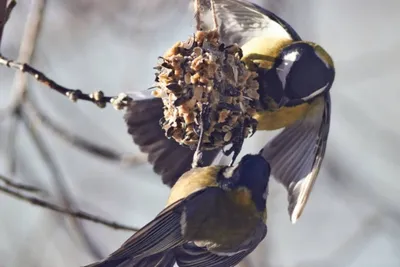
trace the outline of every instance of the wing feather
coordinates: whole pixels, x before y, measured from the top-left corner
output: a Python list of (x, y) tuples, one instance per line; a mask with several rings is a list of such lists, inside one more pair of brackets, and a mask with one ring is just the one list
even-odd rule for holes
[(87, 266), (88, 267), (113, 267), (136, 266), (145, 266), (144, 263), (170, 264), (175, 260), (170, 254), (174, 248), (178, 247), (186, 242), (183, 238), (183, 230), (185, 226), (184, 221), (187, 209), (195, 209), (195, 207), (200, 207), (206, 202), (218, 197), (224, 190), (214, 187), (202, 189), (193, 193), (187, 197), (177, 201), (165, 208), (162, 212), (158, 214), (156, 218), (142, 228), (127, 240), (122, 246), (103, 261)]
[(270, 162), (272, 174), (275, 178), (287, 188), (289, 196), (289, 213), (294, 224), (300, 216), (308, 199), (320, 169), (325, 153), (330, 123), (330, 96), (328, 92), (326, 95), (316, 98), (311, 104), (312, 107), (305, 117), (294, 124), (286, 128), (277, 136), (265, 145), (262, 153), (266, 160)]
[(140, 261), (133, 263), (130, 264), (132, 265), (127, 265), (127, 267), (173, 267), (175, 263), (175, 257), (173, 253), (174, 252), (169, 252), (165, 253), (161, 253), (153, 255), (150, 256), (140, 260)]
[[(214, 0), (216, 13), (219, 23), (219, 31), (221, 35), (222, 42), (226, 44), (231, 44), (236, 43), (241, 46), (252, 38), (261, 36), (268, 37), (274, 37), (290, 39), (297, 41), (301, 39), (294, 29), (285, 21), (273, 13), (255, 4), (246, 1), (236, 0)], [(204, 18), (202, 27), (206, 29), (213, 29), (213, 22), (210, 8), (205, 10), (203, 16)]]
[(267, 233), (267, 227), (261, 220), (253, 235), (250, 236), (248, 241), (243, 244), (241, 248), (236, 252), (229, 255), (219, 255), (215, 253), (208, 251), (207, 249), (198, 247), (192, 244), (186, 244), (177, 249), (175, 253), (176, 261), (180, 267), (227, 267), (236, 265), (254, 250), (265, 237)]
[[(133, 141), (138, 145), (141, 151), (148, 154), (148, 160), (153, 166), (155, 172), (161, 176), (164, 183), (172, 187), (182, 174), (190, 170), (194, 152), (188, 148), (180, 145), (174, 140), (166, 137), (164, 132), (159, 124), (159, 120), (163, 117), (163, 104), (161, 99), (156, 98), (137, 101), (132, 101), (125, 116), (125, 120), (128, 127), (128, 133), (133, 136)], [(220, 150), (203, 151), (203, 162), (205, 166), (210, 165)]]

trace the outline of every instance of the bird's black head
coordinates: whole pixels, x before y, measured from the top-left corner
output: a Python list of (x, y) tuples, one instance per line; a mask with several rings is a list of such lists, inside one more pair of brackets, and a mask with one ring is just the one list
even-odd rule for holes
[(329, 91), (333, 83), (335, 75), (334, 63), (329, 54), (320, 46), (314, 43), (301, 41), (289, 44), (282, 49), (274, 64), (274, 68), (276, 72), (283, 89), (283, 97), (280, 102), (280, 106), (287, 106), (296, 105), (310, 100), (317, 96)]
[(227, 187), (233, 190), (236, 188), (243, 187), (247, 188), (251, 193), (253, 201), (259, 210), (264, 210), (266, 202), (266, 196), (271, 169), (269, 163), (260, 155), (250, 155), (250, 154), (243, 157), (239, 163), (234, 167), (228, 167), (225, 171), (224, 176), (229, 179), (220, 179), (220, 183), (221, 183), (223, 187)]

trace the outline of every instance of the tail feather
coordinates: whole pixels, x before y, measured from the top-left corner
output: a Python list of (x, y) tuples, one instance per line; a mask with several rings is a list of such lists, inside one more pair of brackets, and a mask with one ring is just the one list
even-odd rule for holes
[(165, 253), (161, 253), (153, 255), (150, 256), (143, 259), (142, 259), (133, 265), (129, 266), (132, 267), (173, 267), (176, 261), (175, 262), (175, 257), (172, 251)]
[[(125, 116), (125, 120), (128, 127), (128, 133), (133, 136), (133, 141), (138, 145), (141, 151), (148, 154), (148, 160), (153, 166), (155, 172), (162, 176), (163, 183), (172, 187), (182, 174), (188, 171), (191, 167), (194, 151), (186, 147), (179, 145), (174, 139), (168, 139), (159, 124), (159, 120), (163, 117), (163, 104), (161, 99), (157, 98), (137, 101), (132, 101)], [(209, 166), (220, 150), (214, 150), (203, 152), (203, 166)]]
[(113, 260), (111, 261), (106, 259), (106, 260), (90, 264), (82, 267), (129, 267), (127, 266), (132, 267), (134, 266), (128, 264), (132, 262), (128, 259), (122, 258), (123, 259)]
[(160, 253), (149, 256), (139, 260), (134, 260), (130, 258), (123, 258), (115, 260), (109, 260), (107, 259), (101, 262), (91, 264), (83, 267), (173, 267), (176, 261), (173, 251), (167, 251), (169, 252)]

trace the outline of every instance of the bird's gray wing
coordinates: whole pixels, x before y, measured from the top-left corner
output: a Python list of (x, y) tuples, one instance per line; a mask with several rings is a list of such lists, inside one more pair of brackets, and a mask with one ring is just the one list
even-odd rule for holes
[(183, 230), (185, 226), (186, 209), (189, 207), (192, 211), (196, 207), (200, 207), (209, 201), (220, 195), (223, 190), (215, 187), (216, 188), (205, 188), (195, 192), (183, 199), (177, 201), (167, 207), (160, 213), (156, 217), (156, 218), (142, 228), (132, 236), (118, 249), (101, 262), (95, 263), (85, 267), (112, 267), (139, 266), (146, 262), (146, 257), (149, 262), (155, 263), (159, 260), (164, 263), (171, 263), (170, 255), (161, 253), (167, 253), (172, 249), (187, 242), (183, 238)]
[(195, 246), (194, 244), (186, 244), (176, 249), (175, 254), (177, 264), (181, 267), (226, 267), (235, 266), (239, 263), (254, 250), (265, 237), (267, 233), (267, 227), (261, 220), (254, 233), (250, 236), (248, 241), (247, 241), (235, 252), (228, 254), (216, 254), (207, 250), (207, 249)]
[[(131, 102), (124, 117), (128, 128), (128, 132), (133, 138), (134, 143), (138, 145), (141, 151), (148, 154), (148, 160), (153, 166), (155, 172), (162, 176), (163, 183), (172, 187), (182, 174), (190, 169), (195, 151), (180, 145), (173, 139), (168, 139), (161, 127), (159, 122), (163, 115), (163, 104), (161, 98), (153, 98)], [(220, 150), (204, 151), (202, 156), (203, 166), (207, 166), (211, 164), (213, 160)]]
[(293, 224), (300, 217), (310, 195), (311, 191), (320, 169), (325, 153), (330, 124), (330, 117), (331, 109), (330, 94), (328, 92), (323, 96), (317, 97), (312, 104), (313, 108), (307, 113), (305, 117), (292, 125), (286, 128), (277, 136), (265, 145), (262, 154), (271, 166), (271, 172), (274, 177), (287, 188), (288, 192), (289, 208), (289, 215)]
[(167, 252), (163, 252), (146, 257), (138, 261), (130, 262), (130, 265), (127, 265), (127, 267), (172, 267), (176, 264), (175, 257), (173, 251), (169, 251)]
[[(274, 37), (292, 39), (295, 41), (302, 40), (296, 32), (288, 23), (274, 13), (248, 1), (236, 0), (214, 0), (217, 19), (222, 42), (228, 45), (235, 43), (241, 46), (253, 38), (261, 36), (270, 37)], [(209, 3), (207, 7), (203, 9), (201, 18), (202, 22), (202, 28), (208, 30), (213, 29), (214, 25), (212, 17), (211, 6)]]

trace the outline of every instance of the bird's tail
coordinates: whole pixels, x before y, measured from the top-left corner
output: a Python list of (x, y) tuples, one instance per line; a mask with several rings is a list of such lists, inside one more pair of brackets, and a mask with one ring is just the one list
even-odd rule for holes
[[(175, 140), (167, 138), (159, 123), (160, 120), (163, 116), (163, 104), (161, 98), (153, 98), (136, 101), (132, 101), (128, 108), (125, 116), (125, 120), (128, 127), (128, 133), (133, 136), (133, 141), (139, 146), (141, 151), (148, 154), (148, 160), (153, 166), (155, 172), (162, 176), (163, 182), (172, 187), (182, 174), (190, 170), (193, 157), (194, 151), (186, 147), (179, 145)], [(203, 154), (203, 166), (210, 165), (219, 151), (205, 151)]]
[(94, 263), (83, 267), (173, 267), (176, 261), (173, 251), (166, 251), (168, 252), (163, 252), (146, 257), (139, 260), (135, 260), (130, 258), (110, 259), (106, 259), (100, 262)]
[(174, 253), (171, 251), (167, 252), (165, 252), (153, 255), (150, 256), (142, 259), (133, 265), (129, 266), (136, 267), (173, 267), (176, 261), (175, 258)]

